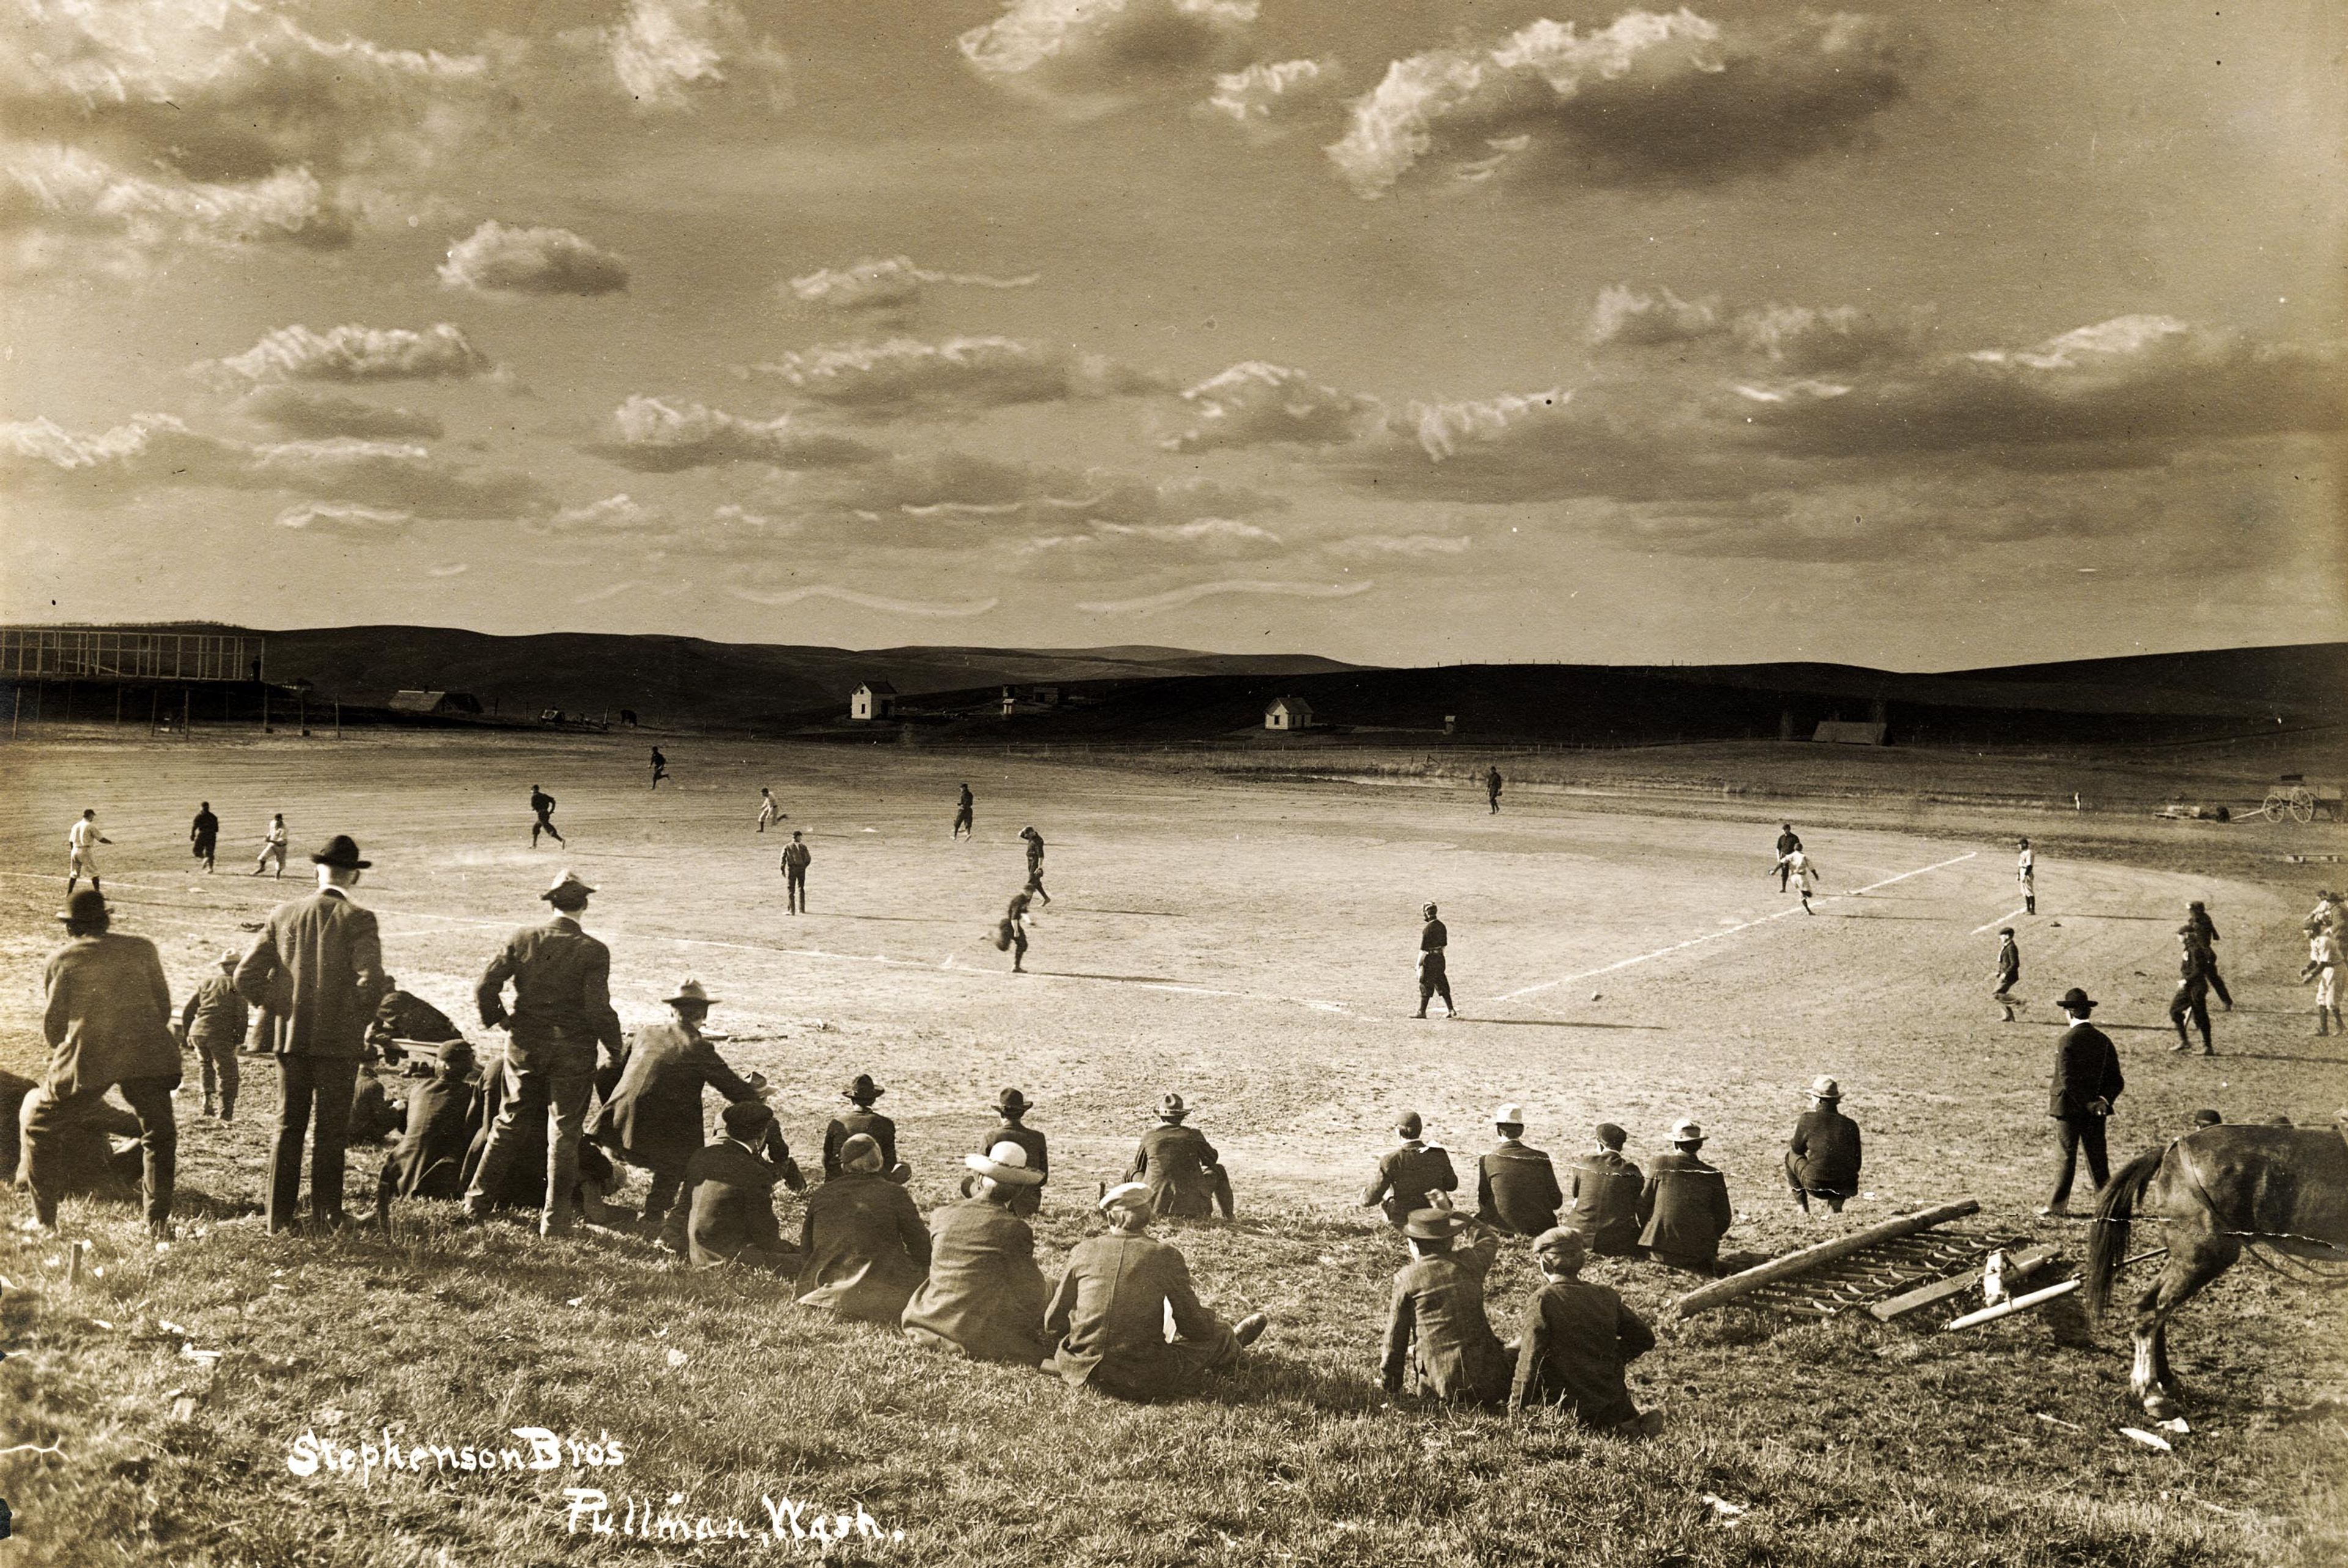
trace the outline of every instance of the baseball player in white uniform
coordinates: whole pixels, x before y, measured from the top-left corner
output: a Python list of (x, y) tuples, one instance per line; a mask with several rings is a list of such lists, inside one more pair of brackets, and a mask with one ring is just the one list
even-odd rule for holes
[(2028, 838), (2020, 838), (2017, 858), (2017, 880), (2021, 893), (2024, 899), (2024, 913), (2035, 915), (2034, 868), (2034, 853)]
[(2317, 1035), (2329, 1035), (2335, 1026), (2348, 1033), (2348, 1023), (2343, 1023), (2340, 1004), (2341, 971), (2344, 958), (2340, 936), (2328, 926), (2312, 919), (2303, 927), (2310, 942), (2310, 958), (2302, 974), (2302, 981), (2312, 979), (2316, 986)]
[(74, 823), (68, 832), (68, 897), (72, 894), (80, 877), (88, 876), (94, 889), (101, 889), (98, 866), (95, 854), (96, 846), (112, 842), (101, 835), (96, 823), (94, 809), (86, 809), (80, 819)]
[(1814, 886), (1820, 878), (1820, 872), (1804, 850), (1797, 848), (1779, 857), (1771, 869), (1772, 873), (1783, 872), (1789, 876), (1797, 892), (1806, 914), (1815, 914), (1809, 903)]
[(287, 831), (282, 813), (273, 815), (251, 876), (260, 876), (274, 861), (275, 876), (283, 877), (287, 854)]

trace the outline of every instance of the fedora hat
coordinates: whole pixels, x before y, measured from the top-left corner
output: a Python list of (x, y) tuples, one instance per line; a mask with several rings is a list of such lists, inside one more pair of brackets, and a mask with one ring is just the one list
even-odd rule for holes
[(594, 893), (596, 889), (581, 879), (572, 871), (566, 868), (559, 876), (551, 886), (539, 896), (543, 899), (560, 906), (566, 902), (580, 900)]
[(109, 910), (101, 893), (96, 887), (76, 891), (70, 896), (66, 907), (57, 913), (57, 921), (81, 924), (97, 924), (106, 921), (109, 916)]
[[(728, 1103), (721, 1112), (721, 1121), (728, 1136), (746, 1142), (758, 1134), (775, 1120), (771, 1109), (760, 1099)], [(873, 1147), (877, 1154), (877, 1143)]]
[(998, 1096), (995, 1108), (999, 1113), (1008, 1116), (1020, 1115), (1034, 1108), (1034, 1102), (1028, 1101), (1017, 1087), (1004, 1088)]
[(697, 979), (686, 979), (678, 988), (676, 993), (664, 999), (669, 1006), (683, 1002), (696, 1002), (705, 1006), (715, 1005), (715, 999), (708, 995), (705, 987)]
[(1027, 1166), (1027, 1153), (1022, 1145), (1007, 1140), (995, 1143), (987, 1153), (965, 1154), (963, 1163), (973, 1172), (994, 1181), (1013, 1185), (1028, 1186), (1040, 1184), (1044, 1180), (1043, 1173)]
[(1162, 1119), (1169, 1121), (1179, 1121), (1188, 1115), (1189, 1108), (1179, 1092), (1169, 1091), (1162, 1096), (1158, 1108), (1158, 1113)]
[(310, 856), (312, 863), (339, 869), (352, 870), (368, 868), (372, 863), (361, 857), (355, 841), (348, 835), (338, 834), (332, 836), (321, 849)]
[(1494, 1112), (1492, 1119), (1496, 1125), (1523, 1125), (1526, 1120), (1522, 1106), (1515, 1102), (1506, 1102), (1498, 1107)]
[(1807, 1092), (1813, 1098), (1828, 1102), (1838, 1102), (1841, 1096), (1837, 1081), (1832, 1076), (1821, 1075), (1813, 1080)]
[(241, 963), (241, 955), (233, 949), (222, 951), (217, 962), (221, 968), (232, 970)]
[(1404, 1227), (1405, 1235), (1412, 1239), (1430, 1241), (1447, 1241), (1454, 1238), (1466, 1229), (1469, 1222), (1467, 1216), (1453, 1209), (1430, 1206), (1413, 1211), (1407, 1214)]
[(882, 1095), (886, 1091), (876, 1083), (870, 1073), (859, 1072), (844, 1092), (844, 1096), (860, 1104), (868, 1104)]
[(1147, 1211), (1150, 1206), (1149, 1190), (1145, 1183), (1128, 1182), (1111, 1186), (1102, 1193), (1097, 1201), (1097, 1207), (1105, 1214), (1127, 1208)]
[(1704, 1142), (1704, 1135), (1700, 1124), (1692, 1118), (1682, 1118), (1674, 1123), (1671, 1131), (1671, 1140), (1676, 1143)]
[(2056, 1004), (2067, 1011), (2083, 1012), (2091, 1012), (2098, 1004), (2081, 989), (2075, 986), (2067, 989)]

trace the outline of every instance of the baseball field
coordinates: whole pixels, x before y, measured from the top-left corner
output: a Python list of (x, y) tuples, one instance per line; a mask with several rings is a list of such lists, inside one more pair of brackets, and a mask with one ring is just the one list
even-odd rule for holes
[[(39, 960), (57, 940), (67, 825), (96, 807), (117, 928), (154, 938), (180, 997), (307, 872), (301, 851), (348, 832), (373, 862), (355, 896), (379, 914), (390, 972), (474, 1031), (471, 988), (505, 931), (544, 917), (537, 895), (566, 866), (599, 888), (585, 924), (610, 945), (622, 1020), (649, 1022), (681, 979), (705, 982), (729, 1061), (772, 1080), (783, 1131), (805, 1161), (854, 1072), (879, 1079), (922, 1204), (946, 1202), (1001, 1087), (1022, 1088), (1054, 1149), (1038, 1252), (1049, 1276), (1169, 1089), (1222, 1153), (1238, 1194), (1237, 1224), (1162, 1225), (1224, 1315), (1267, 1310), (1272, 1330), (1207, 1399), (1132, 1409), (801, 1314), (772, 1280), (694, 1274), (633, 1236), (544, 1243), (518, 1224), (459, 1231), (438, 1204), (409, 1204), (394, 1237), (270, 1238), (258, 1215), (275, 1073), (253, 1061), (237, 1121), (202, 1121), (182, 1088), (179, 1238), (159, 1249), (119, 1198), (70, 1202), (66, 1233), (93, 1244), (77, 1280), (54, 1237), (0, 1239), (0, 1482), (25, 1563), (891, 1562), (2263, 1563), (2340, 1561), (2348, 1371), (2339, 1301), (2245, 1263), (2182, 1315), (2171, 1340), (2192, 1426), (2162, 1451), (2129, 1439), (2125, 1336), (2038, 1316), (1950, 1336), (1855, 1315), (1812, 1324), (1739, 1309), (1663, 1322), (1687, 1279), (1643, 1263), (1592, 1265), (1662, 1331), (1632, 1387), (1667, 1423), (1646, 1443), (1387, 1399), (1376, 1387), (1377, 1335), (1400, 1245), (1357, 1200), (1398, 1112), (1415, 1108), (1468, 1172), (1498, 1102), (1516, 1102), (1560, 1166), (1612, 1120), (1643, 1163), (1681, 1116), (1703, 1122), (1738, 1211), (1730, 1250), (1770, 1255), (1937, 1201), (1977, 1197), (1979, 1229), (2081, 1249), (2082, 1226), (2037, 1217), (2052, 1172), (2045, 1082), (2065, 988), (2089, 990), (2129, 1076), (2112, 1124), (2114, 1163), (2184, 1131), (2197, 1109), (2324, 1124), (2348, 1099), (2348, 1040), (2315, 1039), (2298, 922), (2342, 853), (2341, 827), (2164, 822), (1981, 787), (1976, 799), (1796, 794), (1819, 765), (1808, 747), (1776, 793), (1726, 794), (1703, 781), (1724, 764), (1768, 787), (1771, 753), (1671, 753), (1610, 784), (1518, 777), (1494, 815), (1467, 778), (1272, 777), (1148, 761), (674, 739), (656, 790), (639, 740), (376, 737), (124, 742), (97, 729), (1, 752), (0, 1068), (39, 1073)], [(622, 1446), (625, 1463), (476, 1474), (290, 1470), (296, 1443), (516, 1443), (517, 1426)], [(1867, 1137), (1864, 1192), (1841, 1216), (1797, 1211), (1777, 1167), (1806, 1084), (1831, 1073)], [(2236, 1008), (2217, 1017), (2217, 1057), (2170, 1053), (2177, 927), (2189, 898), (2209, 904)], [(1411, 1019), (1420, 905), (1440, 905), (1461, 1018)], [(1049, 846), (1025, 976), (990, 938), (1026, 870), (1017, 831), (1032, 824)], [(715, 1525), (702, 1542), (595, 1532), (579, 1490)], [(1807, 914), (1769, 870), (1787, 820), (1825, 874)], [(1999, 925), (2019, 928), (2024, 1006), (2010, 1024), (1989, 998)], [(812, 845), (808, 915), (787, 915), (778, 858), (791, 828)], [(270, 812), (283, 812), (297, 853), (284, 880), (246, 876)], [(1519, 1245), (1493, 1275), (1492, 1314), (1506, 1334), (1536, 1276)], [(218, 872), (194, 869), (184, 835), (200, 799), (223, 819)], [(2022, 917), (2013, 863), (2018, 834), (2037, 844), (2039, 914)], [(531, 785), (553, 794), (567, 845), (530, 845)], [(807, 1523), (861, 1509), (878, 1529), (825, 1542)], [(957, 784), (977, 796), (975, 835), (948, 837)], [(753, 831), (761, 784), (788, 814), (778, 831)], [(355, 1150), (350, 1198), (371, 1191), (380, 1152)]]

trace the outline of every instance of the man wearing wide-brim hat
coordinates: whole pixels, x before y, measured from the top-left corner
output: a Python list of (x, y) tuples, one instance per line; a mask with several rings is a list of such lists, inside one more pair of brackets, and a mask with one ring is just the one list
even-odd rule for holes
[(1424, 1122), (1417, 1111), (1406, 1111), (1397, 1119), (1395, 1130), (1400, 1143), (1381, 1157), (1375, 1178), (1364, 1192), (1362, 1206), (1380, 1208), (1390, 1226), (1402, 1230), (1412, 1213), (1426, 1206), (1429, 1193), (1455, 1193), (1459, 1182), (1447, 1150), (1424, 1139)]
[(1161, 1097), (1157, 1111), (1159, 1124), (1144, 1132), (1123, 1180), (1146, 1185), (1154, 1214), (1188, 1218), (1210, 1218), (1220, 1205), (1225, 1219), (1232, 1217), (1233, 1206), (1228, 1174), (1222, 1168), (1218, 1152), (1196, 1129), (1186, 1125), (1189, 1109), (1180, 1093), (1169, 1091)]
[(840, 1147), (841, 1173), (808, 1193), (801, 1237), (803, 1259), (796, 1287), (798, 1305), (831, 1310), (839, 1316), (894, 1326), (926, 1275), (931, 1256), (931, 1235), (905, 1186), (884, 1174), (884, 1156), (875, 1139), (859, 1132), (849, 1137)]
[(1674, 1268), (1707, 1275), (1717, 1273), (1718, 1245), (1735, 1219), (1723, 1173), (1700, 1157), (1705, 1133), (1694, 1120), (1683, 1118), (1670, 1131), (1673, 1150), (1654, 1159), (1640, 1198), (1641, 1244), (1654, 1260)]
[(1011, 1143), (1025, 1151), (1026, 1167), (1037, 1178), (1033, 1183), (1014, 1184), (1007, 1189), (1006, 1205), (1012, 1214), (1026, 1219), (1039, 1213), (1044, 1184), (1049, 1181), (1048, 1144), (1045, 1132), (1025, 1124), (1025, 1115), (1035, 1107), (1017, 1087), (1004, 1087), (994, 1106), (1000, 1122), (981, 1138), (977, 1153), (986, 1153), (1002, 1143)]
[(1525, 1112), (1520, 1105), (1509, 1102), (1494, 1112), (1496, 1146), (1478, 1159), (1478, 1217), (1482, 1223), (1508, 1234), (1533, 1236), (1553, 1226), (1563, 1196), (1549, 1153), (1524, 1143)]
[(2089, 1020), (2097, 1003), (2080, 988), (2073, 987), (2057, 1002), (2070, 1022), (2057, 1043), (2050, 1087), (2049, 1116), (2058, 1122), (2059, 1151), (2054, 1191), (2040, 1214), (2051, 1217), (2066, 1217), (2078, 1154), (2084, 1150), (2093, 1183), (2098, 1190), (2109, 1181), (2106, 1123), (2125, 1084), (2118, 1055), (2110, 1039)]
[(70, 1172), (65, 1160), (79, 1126), (94, 1119), (108, 1089), (118, 1086), (139, 1122), (146, 1221), (152, 1231), (167, 1234), (174, 1191), (177, 1134), (171, 1091), (182, 1079), (180, 1046), (172, 1031), (170, 987), (152, 941), (112, 931), (105, 897), (95, 887), (73, 893), (59, 917), (68, 939), (45, 965), (43, 1033), (52, 1053), (48, 1070), (23, 1126), (23, 1163), (36, 1213), (27, 1228), (55, 1229)]
[(1157, 1211), (1146, 1184), (1128, 1182), (1109, 1188), (1098, 1202), (1110, 1231), (1080, 1242), (1072, 1251), (1045, 1313), (1045, 1365), (1069, 1383), (1122, 1399), (1142, 1400), (1178, 1397), (1196, 1391), (1209, 1373), (1230, 1369), (1269, 1324), (1263, 1313), (1251, 1313), (1231, 1325), (1200, 1303), (1180, 1251), (1145, 1234)]
[[(566, 869), (540, 897), (554, 909), (549, 922), (513, 933), (490, 961), (475, 990), (481, 1022), (509, 1031), (498, 1111), (464, 1198), (468, 1216), (482, 1217), (499, 1194), (525, 1140), (520, 1130), (524, 1119), (544, 1118), (547, 1139), (547, 1178), (541, 1206), (541, 1235), (568, 1235), (576, 1218), (581, 1143), (602, 1050), (616, 1063), (623, 1051), (622, 1030), (609, 996), (610, 949), (583, 931), (580, 921), (595, 889)], [(503, 998), (509, 982), (515, 992), (510, 1011)]]
[(963, 1160), (970, 1173), (968, 1194), (962, 1201), (938, 1208), (930, 1215), (931, 1250), (928, 1276), (908, 1302), (900, 1319), (904, 1333), (918, 1343), (955, 1347), (971, 1358), (1034, 1367), (1043, 1359), (1042, 1327), (1048, 1287), (1034, 1258), (1034, 1233), (1015, 1211), (1015, 1198), (1040, 1191), (1044, 1174), (1030, 1165), (1025, 1147), (1005, 1139)]
[(883, 1175), (900, 1184), (910, 1179), (910, 1169), (898, 1160), (894, 1120), (876, 1110), (876, 1102), (885, 1092), (869, 1072), (859, 1072), (842, 1092), (851, 1108), (836, 1115), (827, 1126), (823, 1147), (823, 1169), (826, 1182), (834, 1180), (843, 1172), (843, 1150), (848, 1140), (860, 1134), (872, 1140), (881, 1152)]
[(312, 1218), (326, 1229), (345, 1224), (344, 1186), (351, 1111), (368, 1026), (382, 997), (389, 991), (376, 916), (355, 902), (350, 894), (370, 865), (349, 835), (336, 835), (310, 857), (318, 876), (315, 892), (273, 909), (236, 969), (235, 984), (245, 999), (278, 1020), (272, 1047), (280, 1070), (280, 1100), (264, 1205), (269, 1230), (284, 1231), (296, 1224), (304, 1139), (310, 1143)]
[[(1394, 1277), (1381, 1367), (1383, 1387), (1390, 1395), (1403, 1392), (1406, 1371), (1416, 1371), (1420, 1392), (1447, 1402), (1496, 1406), (1507, 1398), (1511, 1365), (1507, 1349), (1490, 1327), (1484, 1301), (1485, 1282), (1499, 1250), (1499, 1234), (1450, 1207), (1447, 1202), (1413, 1212), (1402, 1227), (1412, 1258)], [(1471, 1232), (1475, 1238), (1463, 1247), (1458, 1242)]]
[(1821, 1198), (1831, 1211), (1839, 1212), (1848, 1199), (1858, 1193), (1862, 1157), (1860, 1131), (1855, 1121), (1841, 1112), (1841, 1092), (1835, 1078), (1822, 1075), (1815, 1079), (1807, 1090), (1808, 1108), (1797, 1120), (1784, 1163), (1793, 1200), (1807, 1214), (1811, 1196)]
[(596, 1116), (589, 1133), (613, 1156), (647, 1170), (651, 1178), (642, 1216), (646, 1226), (656, 1226), (677, 1197), (687, 1164), (704, 1143), (704, 1094), (714, 1087), (730, 1104), (760, 1100), (764, 1085), (736, 1073), (701, 1030), (714, 1000), (698, 979), (686, 979), (665, 1001), (671, 1018), (639, 1029), (625, 1055), (614, 1088)]

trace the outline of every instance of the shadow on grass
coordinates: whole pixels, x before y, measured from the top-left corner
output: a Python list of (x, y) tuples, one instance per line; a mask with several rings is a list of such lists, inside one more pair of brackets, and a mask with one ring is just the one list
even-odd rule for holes
[(1074, 971), (1058, 971), (1037, 968), (1026, 972), (1055, 978), (1071, 978), (1120, 983), (1156, 985), (1179, 985), (1187, 983), (1171, 977), (1123, 975)]
[(1068, 912), (1169, 918), (1183, 918), (1188, 917), (1182, 912), (1131, 909), (1073, 906), (1067, 906)]
[(1538, 1027), (1663, 1031), (1665, 1026), (1643, 1025), (1631, 1023), (1560, 1019), (1544, 1020), (1526, 1019), (1488, 1019), (1463, 1017), (1458, 1020), (1465, 1023), (1500, 1026)]
[(2333, 1055), (2304, 1055), (2282, 1053), (2224, 1050), (2217, 1053), (2218, 1057), (2238, 1060), (2288, 1062), (2303, 1064), (2348, 1065), (2348, 1057)]
[(949, 924), (953, 922), (939, 917), (900, 917), (882, 915), (838, 912), (827, 912), (818, 916), (810, 910), (809, 917), (822, 918), (876, 922), (925, 924)]

